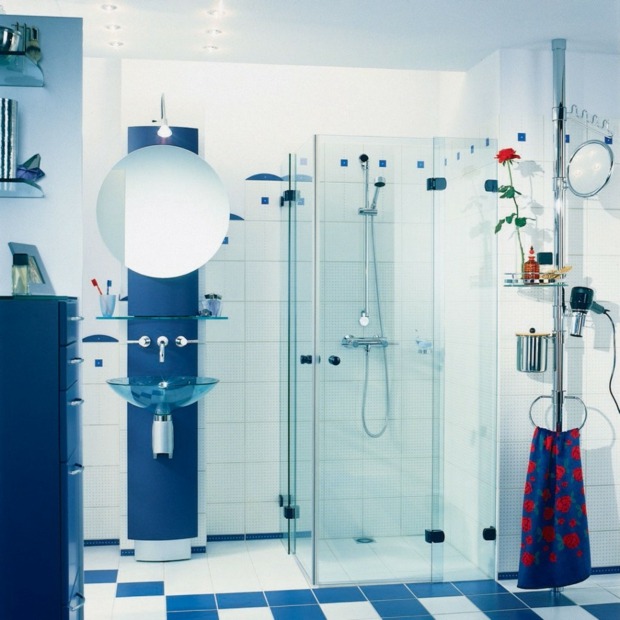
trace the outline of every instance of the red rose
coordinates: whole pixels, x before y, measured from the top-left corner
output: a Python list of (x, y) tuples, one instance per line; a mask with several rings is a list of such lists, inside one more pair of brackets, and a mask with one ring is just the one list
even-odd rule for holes
[(566, 513), (570, 510), (571, 504), (571, 496), (566, 495), (559, 497), (556, 501), (556, 508), (559, 512)]
[(573, 472), (573, 478), (577, 481), (583, 481), (583, 473), (582, 468), (576, 468)]
[(573, 459), (578, 460), (580, 459), (580, 450), (579, 446), (574, 446), (571, 451), (571, 455)]
[(544, 501), (546, 501), (550, 499), (551, 495), (551, 491), (547, 488), (545, 488), (542, 493), (542, 497)]
[(574, 549), (579, 546), (580, 542), (579, 536), (573, 532), (568, 534), (563, 537), (563, 541), (565, 546), (570, 549)]
[(533, 500), (525, 500), (523, 506), (524, 510), (527, 512), (531, 512), (535, 509), (535, 504)]
[(528, 552), (524, 552), (521, 557), (521, 559), (522, 563), (526, 566), (530, 566), (534, 563), (535, 559), (534, 555)]
[(585, 516), (587, 514), (586, 509), (586, 505), (584, 504), (582, 504), (581, 507), (582, 514)]
[(545, 507), (543, 511), (543, 519), (545, 520), (549, 520), (553, 519), (555, 513), (553, 508), (551, 507)]
[(530, 460), (528, 464), (528, 468), (527, 473), (533, 473), (536, 469), (536, 464), (535, 462)]
[(531, 529), (532, 523), (531, 518), (527, 517), (523, 517), (522, 520), (522, 530), (525, 532), (529, 532)]
[(574, 528), (576, 526), (577, 522), (575, 519), (571, 519), (569, 522), (569, 526), (572, 528)]
[(578, 438), (580, 434), (579, 429), (577, 428), (575, 428), (570, 431), (570, 435), (575, 438)]
[(528, 535), (525, 539), (525, 541), (526, 545), (530, 545), (533, 544), (533, 537), (530, 535)]
[(549, 525), (548, 526), (544, 526), (542, 530), (542, 535), (545, 541), (550, 543), (551, 542), (555, 539), (555, 531), (553, 526)]
[(500, 150), (495, 157), (499, 163), (503, 164), (508, 161), (515, 159), (520, 159), (520, 157), (513, 148), (506, 148)]
[(549, 436), (546, 437), (544, 441), (544, 445), (545, 449), (549, 451), (552, 448), (553, 444), (553, 437), (549, 435)]
[(553, 551), (551, 554), (550, 552), (549, 558), (550, 562), (555, 562), (557, 561), (557, 557), (555, 553)]
[(559, 453), (559, 447), (556, 445), (554, 445), (552, 450), (553, 454), (557, 456)]
[(560, 465), (556, 465), (556, 479), (559, 479), (563, 477), (566, 471), (564, 467)]
[(525, 483), (524, 494), (530, 494), (532, 491), (532, 486), (530, 482), (529, 481)]

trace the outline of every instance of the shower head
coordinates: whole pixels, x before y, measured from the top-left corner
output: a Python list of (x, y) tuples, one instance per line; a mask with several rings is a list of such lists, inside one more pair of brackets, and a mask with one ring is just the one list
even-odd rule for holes
[(367, 154), (361, 154), (359, 157), (359, 159), (363, 166), (364, 165), (368, 163), (369, 158)]
[(379, 191), (382, 187), (384, 187), (386, 183), (386, 179), (382, 175), (375, 178), (374, 186), (375, 184), (375, 191), (371, 205), (370, 210), (376, 212), (377, 202)]

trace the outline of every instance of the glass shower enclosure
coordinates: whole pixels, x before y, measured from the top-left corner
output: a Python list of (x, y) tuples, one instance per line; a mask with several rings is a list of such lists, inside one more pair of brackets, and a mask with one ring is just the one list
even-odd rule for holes
[(471, 579), (495, 577), (496, 474), (497, 294), (495, 223), (497, 219), (495, 141), (487, 139), (387, 138), (317, 136), (288, 158), (281, 212), (287, 299), (283, 305), (281, 441), (282, 453), (281, 529), (286, 544), (314, 584)]

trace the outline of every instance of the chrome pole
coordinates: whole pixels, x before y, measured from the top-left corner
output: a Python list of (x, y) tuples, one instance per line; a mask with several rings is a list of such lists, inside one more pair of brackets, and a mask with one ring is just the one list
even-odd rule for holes
[[(565, 150), (566, 130), (565, 126), (566, 116), (565, 93), (565, 61), (566, 39), (554, 39), (552, 43), (553, 57), (553, 90), (554, 102), (553, 113), (555, 158), (554, 165), (554, 247), (555, 261), (557, 269), (563, 269), (565, 260), (565, 234), (564, 225), (565, 211), (566, 171)], [(554, 322), (554, 348), (555, 370), (553, 374), (553, 394), (554, 422), (556, 431), (561, 432), (563, 421), (563, 410), (565, 397), (564, 378), (564, 368), (565, 334), (563, 326), (563, 320), (565, 309), (565, 293), (563, 285), (554, 288), (553, 318)]]

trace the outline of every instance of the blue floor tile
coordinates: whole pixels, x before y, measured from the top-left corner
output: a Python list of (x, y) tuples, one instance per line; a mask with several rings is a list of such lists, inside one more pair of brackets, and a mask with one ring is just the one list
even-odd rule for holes
[(215, 597), (213, 594), (197, 594), (195, 595), (175, 595), (166, 597), (166, 607), (167, 611), (184, 611), (207, 610), (216, 610)]
[(315, 604), (316, 605), (298, 605), (286, 607), (274, 607), (270, 608), (274, 618), (274, 620), (325, 620), (325, 616), (319, 606)]
[(467, 598), (481, 610), (486, 611), (515, 610), (527, 607), (524, 603), (511, 593), (506, 592), (504, 593), (485, 594), (469, 595)]
[(222, 609), (244, 608), (253, 607), (267, 607), (268, 605), (263, 592), (243, 592), (239, 593), (232, 593), (216, 594), (217, 606)]
[(400, 618), (419, 615), (426, 615), (429, 611), (416, 599), (406, 599), (383, 601), (372, 601), (372, 605), (382, 618)]
[(505, 588), (498, 583), (492, 580), (475, 580), (471, 581), (461, 581), (453, 582), (454, 586), (464, 594), (468, 595), (471, 594), (488, 594), (501, 592), (503, 593), (508, 592)]
[(84, 583), (88, 584), (101, 583), (115, 583), (117, 578), (118, 570), (84, 570)]
[(359, 586), (363, 593), (370, 601), (379, 600), (388, 600), (414, 598), (412, 593), (404, 584), (392, 584), (388, 585)]
[(164, 582), (159, 581), (157, 582), (135, 582), (117, 583), (116, 597), (150, 596), (164, 595)]
[(584, 605), (583, 608), (599, 620), (617, 620), (620, 616), (620, 603), (609, 603), (603, 604)]
[(545, 591), (523, 592), (516, 592), (513, 594), (531, 608), (542, 607), (551, 607), (575, 605), (574, 602), (562, 594), (557, 594), (550, 590), (543, 590)]
[(317, 599), (321, 603), (329, 603), (348, 602), (365, 601), (366, 599), (358, 587), (327, 587), (323, 588), (316, 588), (312, 590)]
[(168, 612), (166, 616), (167, 620), (218, 620), (218, 612), (214, 610), (196, 610), (192, 611), (186, 611)]
[(531, 610), (529, 609), (521, 609), (517, 610), (495, 611), (485, 613), (490, 620), (540, 620), (540, 616)]
[(310, 589), (300, 589), (296, 590), (265, 591), (265, 595), (270, 606), (283, 606), (316, 604), (317, 601)]
[(451, 596), (461, 596), (464, 594), (456, 588), (453, 584), (449, 583), (407, 583), (407, 588), (412, 591), (415, 596), (419, 598), (425, 598)]

